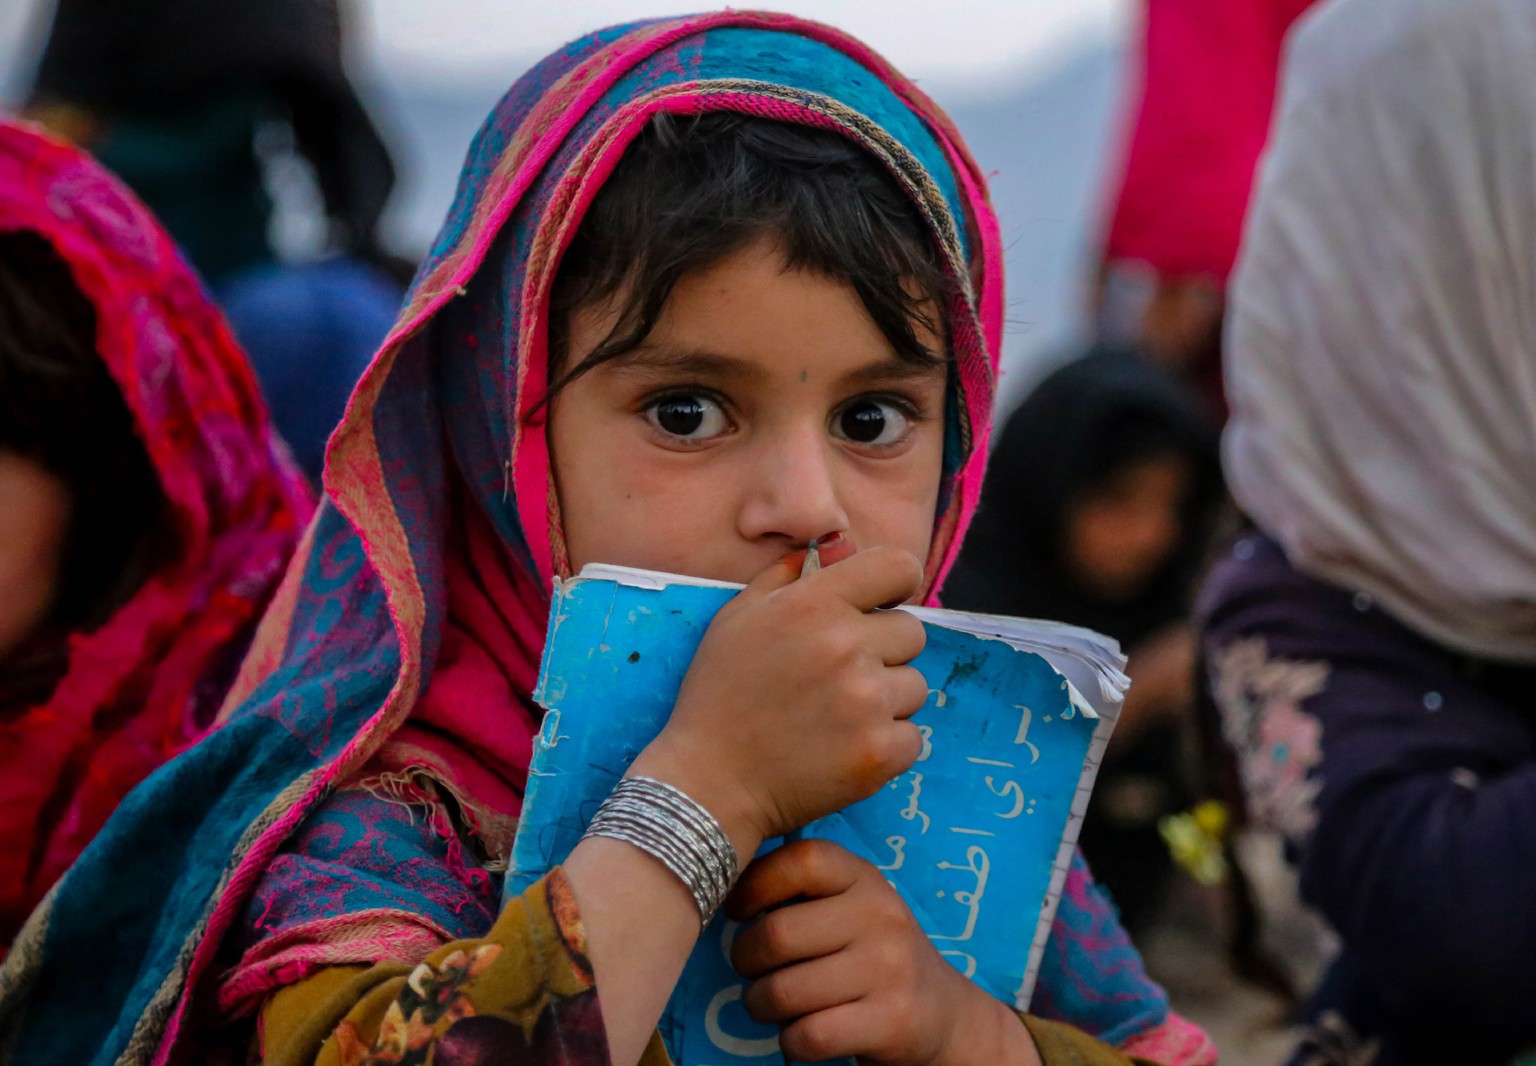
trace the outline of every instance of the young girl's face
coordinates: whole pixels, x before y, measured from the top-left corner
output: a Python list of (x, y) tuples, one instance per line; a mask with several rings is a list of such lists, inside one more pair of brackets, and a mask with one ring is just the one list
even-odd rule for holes
[[(844, 533), (858, 548), (895, 544), (925, 560), (934, 524), (941, 477), (946, 368), (902, 362), (849, 285), (785, 268), (777, 245), (764, 240), (678, 282), (655, 329), (640, 348), (585, 373), (556, 395), (548, 433), (571, 568), (599, 561), (746, 583), (775, 559), (813, 540)], [(568, 333), (573, 365), (605, 339), (615, 320), (614, 309), (600, 305), (576, 311)], [(918, 333), (931, 351), (945, 351), (940, 337)]]
[(47, 618), (56, 596), (71, 511), (70, 493), (65, 483), (37, 463), (10, 452), (0, 451), (0, 498), (7, 502), (0, 510), (0, 664)]
[(1171, 454), (1145, 458), (1126, 466), (1083, 494), (1070, 509), (1064, 540), (1065, 563), (1078, 582), (1102, 599), (1128, 600), (1143, 592), (1177, 551), (1184, 529), (1184, 513), (1196, 476), (1187, 457)]

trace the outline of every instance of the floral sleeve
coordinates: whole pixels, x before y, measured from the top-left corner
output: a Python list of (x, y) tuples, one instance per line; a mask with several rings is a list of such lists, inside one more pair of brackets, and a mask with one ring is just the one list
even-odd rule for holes
[[(328, 968), (269, 998), (261, 1017), (261, 1062), (266, 1066), (413, 1066), (508, 1062), (555, 1066), (608, 1066), (609, 1053), (580, 920), (567, 879), (558, 868), (508, 905), (486, 938), (446, 944), (413, 969), (399, 964)], [(657, 1039), (648, 1050), (641, 1066), (662, 1066), (667, 1060)]]
[[(494, 1061), (540, 1066), (608, 1066), (610, 1060), (600, 1007), (575, 898), (562, 871), (558, 868), (506, 907), (486, 938), (447, 943), (414, 968), (399, 963), (326, 968), (270, 997), (261, 1013), (260, 1060), (263, 1066), (468, 1066)], [(1045, 1066), (1130, 1066), (1152, 1061), (1126, 1055), (1071, 1026), (1032, 1017), (1023, 1017)], [(638, 1066), (669, 1066), (670, 1060), (656, 1035)]]

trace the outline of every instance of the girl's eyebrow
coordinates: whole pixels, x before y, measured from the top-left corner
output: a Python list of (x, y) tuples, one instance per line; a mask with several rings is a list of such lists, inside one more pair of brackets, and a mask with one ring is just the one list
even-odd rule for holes
[[(770, 376), (767, 370), (751, 360), (732, 357), (703, 348), (679, 348), (663, 344), (642, 344), (614, 358), (611, 363), (615, 368), (744, 381), (763, 380)], [(847, 387), (871, 387), (947, 377), (947, 364), (941, 361), (919, 363), (891, 356), (857, 368), (842, 375), (839, 382)]]
[(676, 348), (663, 344), (642, 344), (612, 359), (616, 368), (659, 371), (705, 377), (746, 379), (766, 377), (766, 373), (762, 368), (748, 360), (734, 358), (704, 349)]
[(937, 360), (931, 363), (921, 363), (893, 356), (846, 373), (842, 379), (845, 384), (869, 386), (909, 382), (932, 378), (947, 379), (948, 363)]

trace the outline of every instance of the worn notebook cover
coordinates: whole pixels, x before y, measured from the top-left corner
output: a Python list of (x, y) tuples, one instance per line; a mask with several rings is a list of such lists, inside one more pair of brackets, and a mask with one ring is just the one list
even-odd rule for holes
[[(928, 702), (915, 718), (926, 740), (916, 765), (873, 797), (808, 826), (800, 835), (831, 839), (884, 870), (943, 956), (994, 997), (1023, 1009), (1028, 1003), (1097, 765), (1124, 694), (1123, 659), (1112, 641), (1072, 627), (919, 609), (929, 631), (926, 649), (914, 663), (931, 686)], [(506, 888), (509, 896), (520, 892), (569, 855), (601, 803), (643, 747), (661, 731), (704, 631), (737, 587), (614, 567), (588, 567), (579, 577), (557, 583), (536, 699), (548, 711), (538, 738)], [(775, 1027), (751, 1021), (740, 1003), (745, 984), (728, 964), (735, 924), (718, 915), (692, 954), (660, 1026), (670, 1054), (678, 1066), (730, 1066), (781, 1061)], [(948, 623), (1005, 632), (1045, 654), (1019, 650), (1004, 641), (946, 627)]]

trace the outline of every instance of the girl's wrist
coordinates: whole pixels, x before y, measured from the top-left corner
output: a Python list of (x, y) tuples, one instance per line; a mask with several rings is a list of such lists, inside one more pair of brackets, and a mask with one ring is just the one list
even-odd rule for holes
[(585, 837), (608, 837), (630, 844), (658, 860), (686, 886), (695, 899), (702, 925), (706, 927), (732, 890), (740, 873), (738, 855), (716, 819), (683, 791), (667, 783), (635, 773), (623, 779), (603, 801), (586, 830)]
[(733, 847), (743, 868), (756, 854), (766, 836), (755, 815), (740, 784), (718, 766), (702, 765), (707, 761), (677, 749), (664, 735), (643, 750), (625, 777), (644, 776), (668, 784), (684, 793), (713, 817)]
[(974, 985), (969, 985), (973, 994), (967, 1000), (972, 1009), (964, 1012), (966, 1020), (952, 1027), (949, 1040), (944, 1050), (930, 1066), (977, 1066), (984, 1063), (992, 1066), (1043, 1066), (1034, 1041), (1022, 1019), (1015, 1011)]

